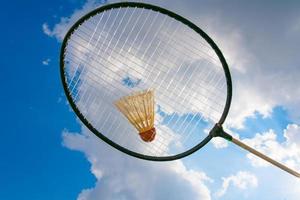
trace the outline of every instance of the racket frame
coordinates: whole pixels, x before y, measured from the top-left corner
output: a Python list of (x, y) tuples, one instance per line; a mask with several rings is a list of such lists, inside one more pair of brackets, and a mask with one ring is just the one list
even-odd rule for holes
[(60, 74), (63, 87), (64, 91), (69, 103), (73, 110), (86, 127), (98, 137), (105, 142), (115, 148), (122, 152), (134, 157), (146, 160), (157, 161), (168, 161), (180, 159), (189, 155), (195, 152), (207, 144), (212, 138), (217, 136), (221, 136), (219, 131), (216, 132), (217, 129), (213, 128), (210, 132), (202, 141), (192, 148), (186, 151), (179, 154), (168, 156), (159, 157), (146, 155), (135, 152), (123, 147), (116, 143), (111, 140), (96, 129), (85, 117), (80, 111), (73, 100), (73, 99), (68, 88), (65, 73), (65, 50), (69, 39), (74, 31), (83, 23), (91, 17), (108, 10), (113, 9), (131, 7), (149, 9), (169, 16), (181, 22), (189, 27), (199, 34), (211, 47), (215, 52), (219, 59), (222, 65), (225, 74), (227, 86), (227, 96), (225, 106), (223, 112), (219, 121), (217, 123), (220, 127), (224, 122), (228, 114), (231, 102), (232, 96), (232, 82), (230, 73), (228, 65), (221, 51), (212, 39), (201, 29), (193, 23), (181, 16), (173, 12), (158, 6), (153, 5), (145, 3), (135, 2), (121, 2), (119, 3), (114, 3), (105, 5), (94, 10), (88, 13), (82, 17), (70, 28), (66, 34), (62, 43), (60, 54)]

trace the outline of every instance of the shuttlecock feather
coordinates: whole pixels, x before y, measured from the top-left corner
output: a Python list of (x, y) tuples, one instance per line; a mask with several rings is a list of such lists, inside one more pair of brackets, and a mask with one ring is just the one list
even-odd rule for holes
[(150, 142), (154, 140), (156, 132), (154, 125), (154, 116), (155, 118), (154, 109), (154, 90), (145, 90), (143, 91), (135, 92), (127, 96), (125, 96), (116, 101), (115, 100), (115, 104), (118, 109), (136, 129), (137, 129), (142, 140), (146, 142)]

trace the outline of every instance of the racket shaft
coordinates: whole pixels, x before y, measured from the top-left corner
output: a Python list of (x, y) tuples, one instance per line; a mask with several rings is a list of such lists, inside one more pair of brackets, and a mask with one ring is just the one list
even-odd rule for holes
[(278, 162), (263, 154), (254, 149), (238, 140), (234, 138), (230, 141), (237, 145), (250, 152), (266, 161), (272, 164), (289, 173), (299, 178), (300, 178), (300, 174), (297, 172)]

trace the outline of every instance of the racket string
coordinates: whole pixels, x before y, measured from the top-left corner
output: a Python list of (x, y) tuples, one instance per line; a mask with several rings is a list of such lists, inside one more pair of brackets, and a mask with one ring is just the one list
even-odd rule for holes
[[(196, 117), (197, 113), (193, 115), (192, 120), (190, 120), (190, 124), (192, 122), (195, 117)], [(189, 95), (186, 95), (184, 99), (179, 103), (183, 104), (185, 102), (185, 98)], [(201, 113), (200, 112), (201, 116), (200, 120), (197, 121), (201, 121), (203, 116), (204, 116), (202, 112)], [(184, 124), (184, 123), (186, 120), (188, 116), (186, 116), (182, 124)], [(185, 103), (189, 104), (190, 102), (189, 101), (194, 98), (190, 98), (188, 101), (188, 102)], [(171, 118), (168, 123), (169, 124), (173, 119), (174, 118)], [(187, 128), (189, 126), (189, 122), (186, 126)], [(179, 118), (178, 118), (176, 122), (173, 124), (176, 124)], [(179, 131), (181, 127), (179, 127), (178, 129)], [(177, 96), (182, 96), (180, 95), (179, 95)], [(174, 114), (173, 117), (175, 116)], [(195, 92), (194, 94), (196, 94)], [(202, 69), (203, 71), (203, 68)]]
[[(122, 61), (116, 58), (115, 59), (121, 62)], [(203, 89), (208, 90), (207, 88), (203, 87)], [(131, 61), (135, 64), (138, 64), (133, 62), (135, 61)], [(222, 92), (225, 92), (221, 90), (219, 90)], [(126, 59), (129, 60), (130, 60), (130, 58)], [(135, 72), (140, 73), (138, 71)], [(213, 92), (215, 91), (214, 89)], [(111, 64), (113, 64), (112, 62)], [(162, 64), (161, 66), (163, 66)], [(127, 67), (129, 67), (128, 65)], [(135, 70), (134, 68), (133, 70)], [(99, 62), (99, 64), (100, 64), (100, 63)], [(142, 75), (142, 74), (141, 73), (141, 75)]]
[[(201, 85), (203, 84), (198, 84), (200, 85), (197, 85), (206, 90), (206, 94), (209, 94), (211, 96), (217, 96), (221, 94), (219, 93), (218, 93), (213, 90), (209, 90), (205, 89), (205, 87)], [(212, 98), (211, 101), (217, 101), (216, 98)], [(196, 97), (196, 99), (200, 101), (199, 97)], [(111, 74), (108, 74), (106, 75), (112, 78), (110, 75)], [(101, 78), (101, 76), (97, 74), (98, 78), (100, 76)], [(103, 65), (102, 63), (98, 63), (98, 64)], [(121, 77), (123, 76), (119, 75), (120, 78), (123, 78)], [(165, 90), (167, 89), (165, 88), (161, 88)], [(94, 74), (94, 72), (89, 72), (92, 73)], [(195, 85), (194, 83), (192, 86), (191, 84), (191, 88), (194, 84)], [(70, 54), (74, 54), (72, 53), (70, 52)], [(76, 95), (74, 98), (76, 99)], [(100, 71), (97, 72), (101, 73)], [(114, 72), (112, 71), (111, 71), (112, 73)], [(211, 71), (208, 72), (211, 73)], [(107, 82), (108, 84), (110, 83), (108, 82)], [(206, 96), (204, 95), (203, 95), (204, 97)], [(219, 105), (222, 106), (222, 104)], [(119, 80), (114, 80), (117, 81)], [(216, 72), (215, 74), (217, 74)], [(164, 96), (166, 96), (165, 94)]]
[[(110, 101), (106, 100), (108, 101), (103, 100), (110, 96), (111, 95), (106, 95), (105, 91), (100, 94), (104, 94), (103, 98), (105, 98), (101, 101), (99, 101), (98, 108), (102, 108), (103, 107), (105, 109), (99, 109), (103, 111), (97, 113), (101, 115), (101, 114), (106, 114), (105, 117), (104, 121), (103, 123), (102, 118), (99, 118), (99, 116), (97, 121), (95, 121), (96, 126), (94, 127), (100, 128), (99, 130), (104, 127), (106, 123), (110, 123), (112, 121), (108, 120), (111, 115), (111, 112), (109, 112), (109, 116), (107, 116), (107, 114), (106, 110), (110, 108), (102, 103), (107, 103), (109, 106), (110, 102)], [(168, 134), (165, 133), (160, 135), (160, 138), (163, 138), (163, 141), (172, 139), (172, 136)], [(127, 133), (127, 136), (128, 136), (128, 133), (132, 132), (132, 128), (131, 131), (128, 131), (128, 126), (126, 130), (124, 129), (123, 134), (119, 134), (121, 135), (125, 135), (124, 133)], [(168, 145), (168, 143), (163, 143), (165, 142), (160, 141), (161, 145), (159, 146), (163, 146), (167, 147)], [(122, 145), (126, 144), (122, 139), (120, 140), (119, 140)], [(117, 111), (113, 113), (114, 117), (118, 115)], [(152, 148), (160, 148), (156, 146), (158, 145), (153, 146), (152, 144)], [(104, 133), (107, 137), (109, 134), (106, 134), (106, 133), (110, 133), (108, 132), (104, 132)], [(101, 121), (102, 126), (99, 126), (99, 124)], [(94, 121), (90, 119), (89, 119), (92, 123)], [(94, 85), (89, 85), (92, 87), (94, 87)], [(86, 109), (82, 109), (84, 113), (85, 110)], [(86, 113), (85, 115), (88, 117), (88, 116)], [(98, 92), (94, 93), (97, 94), (98, 94)], [(99, 97), (98, 95), (95, 96)], [(91, 105), (91, 103), (88, 104)], [(126, 137), (126, 138), (130, 138), (128, 137)], [(141, 142), (140, 139), (139, 141)], [(160, 152), (159, 150), (158, 152)], [(80, 107), (80, 104), (79, 105)], [(105, 115), (102, 115), (103, 116)]]
[[(111, 15), (111, 12), (109, 12), (109, 15), (105, 22), (104, 27), (106, 27), (106, 25)], [(95, 47), (97, 46), (100, 36), (99, 34), (96, 44), (96, 45), (95, 45), (93, 50), (95, 50)], [(80, 77), (81, 73), (78, 78), (76, 84), (75, 82), (75, 87), (77, 85), (78, 81), (79, 79), (80, 81)], [(83, 73), (85, 69), (85, 65), (83, 65), (82, 70)], [(81, 62), (78, 66), (78, 67), (81, 66)], [(100, 31), (103, 32), (104, 28)], [(103, 17), (104, 15), (106, 13), (103, 13)], [(72, 94), (72, 90), (73, 90), (72, 88), (71, 92)], [(96, 29), (95, 30), (96, 32)]]
[[(101, 128), (98, 130), (103, 130), (103, 127), (104, 129), (106, 123), (111, 123), (111, 119), (110, 121), (109, 119), (111, 115), (116, 116), (117, 116), (117, 112), (113, 113), (112, 115), (111, 111), (108, 116), (106, 114), (106, 116), (103, 122), (102, 123), (101, 118), (95, 123), (97, 128)], [(119, 134), (123, 137), (119, 139), (120, 143), (121, 144), (125, 145), (124, 141), (122, 139), (125, 135), (124, 133), (127, 133), (127, 137), (126, 137), (128, 140), (128, 133), (132, 132), (132, 128), (129, 132), (128, 129), (128, 128), (122, 133), (124, 134)], [(153, 149), (160, 148), (161, 146), (167, 148), (167, 147), (169, 144), (168, 143), (160, 142), (160, 144), (158, 148), (157, 145), (152, 146)], [(164, 134), (163, 134), (158, 138), (163, 138), (163, 141), (167, 140), (171, 140), (172, 138), (172, 136)], [(102, 126), (98, 126), (99, 122), (101, 122)], [(107, 110), (103, 110), (102, 113), (106, 113), (107, 114), (107, 112), (104, 112)], [(106, 109), (109, 108), (106, 106), (102, 106)], [(154, 151), (157, 152), (161, 152), (159, 149), (158, 151)], [(116, 131), (113, 132), (115, 132), (119, 131), (117, 128)], [(101, 114), (101, 112), (98, 112), (98, 114)], [(110, 133), (108, 130), (107, 133)], [(101, 101), (102, 103), (105, 101)], [(131, 138), (129, 139), (131, 139), (130, 141), (133, 139)], [(101, 107), (100, 104), (99, 107)], [(148, 153), (150, 153), (149, 151)]]
[[(97, 29), (98, 29), (99, 23), (101, 22), (105, 12), (101, 15), (100, 21), (99, 19), (92, 34), (88, 41), (87, 45), (89, 48), (90, 44), (90, 43), (95, 34)], [(72, 82), (75, 76), (75, 74), (74, 72), (74, 76), (71, 78), (71, 82)], [(78, 69), (79, 64), (78, 66), (77, 64), (75, 71), (76, 72)]]
[[(217, 90), (210, 90), (200, 84), (198, 85), (208, 92), (214, 93), (219, 89), (215, 88)], [(131, 69), (137, 73), (140, 73), (137, 71), (133, 68)], [(113, 65), (114, 64), (109, 61), (106, 61), (108, 62)], [(116, 58), (115, 59), (121, 62), (122, 61)], [(220, 90), (218, 91), (224, 93), (224, 91)], [(95, 61), (99, 64), (103, 64), (101, 63), (100, 63), (97, 61)], [(135, 61), (132, 61), (133, 63), (137, 65), (138, 64), (133, 62)], [(131, 66), (127, 65), (128, 68), (131, 68), (129, 67)], [(149, 72), (149, 71), (145, 69), (145, 71)], [(130, 58), (129, 58), (126, 60), (130, 60)], [(179, 80), (177, 80), (174, 78), (177, 82)], [(84, 47), (83, 45), (82, 47)], [(73, 54), (72, 52), (71, 54)], [(96, 67), (95, 69), (97, 69)], [(108, 68), (107, 70), (109, 70)], [(112, 70), (111, 72), (113, 72)], [(140, 75), (142, 75), (141, 73)], [(201, 80), (200, 78), (199, 80)], [(164, 87), (163, 89), (165, 89)], [(166, 73), (167, 75), (167, 72)]]
[[(168, 143), (162, 142), (164, 141), (171, 140), (169, 139), (173, 136), (164, 134), (159, 137), (163, 139), (159, 139), (157, 140), (159, 145), (151, 146), (152, 151), (147, 150), (148, 154), (153, 153), (150, 155), (156, 155), (161, 154), (161, 150), (166, 148), (168, 147)], [(99, 120), (95, 121), (96, 126), (94, 126), (100, 130), (101, 130), (105, 127), (107, 123), (111, 124), (111, 120), (108, 119), (112, 116), (117, 116), (118, 114), (117, 112), (111, 113), (113, 112), (108, 112), (108, 116), (106, 115), (104, 120), (103, 122), (101, 117), (97, 119)], [(104, 92), (99, 94), (105, 94), (101, 96), (103, 96), (103, 100), (102, 101), (97, 101), (100, 102), (97, 109), (103, 110), (97, 113), (101, 116), (105, 114), (106, 112), (107, 114), (106, 110), (109, 110), (108, 106), (102, 105), (102, 104), (107, 101), (104, 100), (105, 99), (111, 95), (107, 95), (108, 94)], [(119, 134), (123, 137), (119, 139), (120, 141), (121, 142), (125, 144), (124, 141), (129, 142), (123, 139), (126, 133), (127, 136), (126, 139), (130, 138), (132, 142), (132, 138), (128, 137), (129, 133), (132, 132), (132, 127), (130, 132), (129, 129), (129, 127), (126, 128), (128, 129), (124, 129), (123, 134)], [(88, 114), (88, 110), (81, 108), (83, 112), (83, 114), (87, 116), (87, 118), (89, 118)], [(99, 100), (99, 95), (95, 95), (94, 99), (98, 99)], [(90, 85), (90, 89), (94, 87), (94, 85)], [(93, 122), (92, 118), (88, 120), (93, 123)], [(138, 140), (140, 144), (143, 144), (142, 141)], [(87, 104), (89, 105), (93, 105), (92, 102)], [(93, 108), (93, 106), (89, 106), (89, 108)], [(80, 102), (79, 107), (80, 105), (83, 102)], [(99, 124), (101, 121), (101, 127)], [(119, 131), (117, 128), (115, 131)], [(98, 92), (93, 93), (98, 94)], [(109, 134), (108, 134), (105, 136), (109, 136)], [(155, 152), (155, 149), (159, 149), (157, 150)], [(105, 109), (100, 109), (100, 108), (104, 108)], [(109, 131), (105, 132), (109, 133)], [(118, 123), (121, 124), (121, 122)], [(163, 148), (160, 147), (165, 147)]]
[[(184, 144), (188, 138), (189, 139), (190, 136), (193, 131), (194, 133), (194, 131), (199, 124), (199, 122), (201, 122), (204, 116), (201, 112), (201, 116), (200, 118), (196, 123), (194, 127), (193, 125), (193, 127), (185, 137), (183, 140)], [(212, 122), (216, 122), (218, 120), (214, 118), (211, 116), (206, 117), (210, 119), (211, 119)], [(217, 85), (221, 79), (220, 77), (218, 81), (216, 84)], [(215, 75), (211, 81), (213, 81), (216, 77)], [(206, 103), (208, 100), (208, 98), (206, 98)], [(212, 112), (207, 112), (210, 113)]]
[[(201, 122), (204, 116), (203, 112), (200, 113), (201, 116), (199, 120), (198, 119), (196, 124), (195, 122), (195, 124), (192, 128), (191, 130), (194, 130), (195, 127), (197, 127), (198, 123)], [(190, 122), (191, 124), (193, 120), (197, 115), (197, 113), (193, 115), (192, 120), (190, 120), (190, 121), (186, 126), (187, 128), (190, 124)], [(168, 126), (170, 123), (173, 119), (175, 115), (174, 114), (167, 124)], [(213, 79), (212, 78), (210, 82), (213, 82), (214, 80), (215, 77), (216, 79), (216, 74), (218, 73), (215, 73)], [(186, 136), (187, 138), (192, 131), (190, 131), (189, 134), (185, 134), (185, 138)], [(186, 120), (188, 116), (186, 116), (182, 124), (184, 124), (184, 123)], [(173, 123), (176, 124), (177, 124), (177, 123), (179, 119), (178, 117), (177, 120)], [(179, 131), (181, 127), (178, 127), (177, 129), (179, 133), (181, 131)], [(210, 76), (208, 75), (212, 72), (210, 71), (206, 76)], [(206, 103), (208, 99), (206, 95)], [(183, 130), (181, 135), (185, 133)], [(210, 116), (205, 117), (208, 118), (210, 118)], [(192, 99), (191, 97), (190, 99)], [(183, 103), (182, 101), (181, 103)], [(208, 113), (210, 113), (209, 111)]]
[[(89, 83), (85, 83), (90, 87), (94, 87), (98, 85), (101, 86), (101, 85), (98, 81), (91, 77), (88, 78), (92, 81), (93, 81), (94, 85), (93, 85)], [(119, 89), (115, 87), (115, 91), (111, 90), (108, 91), (111, 93), (114, 97), (114, 95), (118, 95), (117, 90)], [(168, 104), (168, 101), (162, 99), (165, 99), (163, 98), (161, 99), (158, 99), (162, 102), (166, 104)], [(106, 102), (108, 104), (112, 103), (104, 98), (101, 102)], [(219, 113), (219, 111), (214, 109), (210, 110), (213, 111), (217, 113)], [(180, 105), (186, 109), (187, 109), (189, 108), (183, 105)], [(104, 82), (106, 81), (102, 79), (103, 83)], [(101, 79), (100, 76), (99, 79)]]
[[(100, 38), (103, 33), (103, 30), (105, 30), (106, 24), (109, 18), (110, 18), (110, 14), (105, 22), (104, 27), (99, 35), (95, 46), (94, 47), (94, 51), (97, 48), (98, 44), (98, 42)], [(122, 28), (122, 32), (121, 36), (122, 35), (127, 27), (128, 24), (133, 15), (133, 14), (136, 9), (137, 8), (134, 8), (132, 13), (130, 15), (129, 20), (127, 20), (125, 25), (123, 29)], [(125, 12), (122, 17), (122, 19), (124, 18), (127, 13), (128, 9), (127, 7), (125, 11)], [(97, 52), (96, 56), (99, 56), (99, 54), (102, 49), (100, 48), (98, 48), (98, 52)], [(107, 41), (107, 37), (110, 35), (107, 33), (105, 35), (105, 39), (102, 41)], [(105, 48), (104, 52), (105, 54), (109, 46), (109, 44), (106, 46), (106, 50)], [(112, 28), (115, 21), (114, 19), (114, 22), (112, 24), (109, 28), (110, 31), (111, 29)], [(113, 37), (111, 37), (109, 41), (109, 43), (112, 41)], [(122, 9), (118, 9), (118, 13), (119, 15), (119, 11)], [(102, 47), (104, 43), (101, 43), (101, 47)], [(73, 86), (76, 87), (77, 83)], [(117, 44), (119, 41), (118, 39)], [(116, 16), (115, 20), (117, 18)], [(80, 46), (83, 47), (83, 45)], [(72, 94), (72, 89), (71, 92)], [(109, 30), (108, 32), (110, 32)], [(111, 15), (111, 12), (110, 13)], [(120, 26), (120, 23), (119, 24)], [(116, 33), (116, 30), (115, 31)], [(78, 34), (78, 31), (77, 32)]]
[[(186, 42), (191, 40), (187, 39), (190, 37), (185, 37), (184, 39), (182, 38), (174, 39), (170, 38), (171, 41), (177, 46), (183, 47), (195, 56), (199, 57), (199, 53), (205, 55), (211, 59), (210, 61), (214, 60), (214, 63), (212, 62), (214, 64), (220, 64), (220, 62), (215, 62), (218, 61), (216, 58), (207, 52), (203, 51), (199, 48), (195, 47), (195, 44), (197, 44), (197, 42), (202, 44), (202, 41), (195, 40), (195, 42), (191, 43)], [(188, 54), (184, 52), (186, 51), (181, 51), (173, 46), (173, 50), (177, 51), (178, 54), (182, 54), (190, 58), (191, 59), (195, 59)], [(81, 28), (89, 30), (89, 28), (87, 27), (83, 27)], [(222, 66), (218, 66), (220, 67), (216, 69), (222, 70)], [(83, 34), (87, 35), (89, 34), (83, 31), (82, 32)], [(186, 41), (184, 42), (180, 42), (184, 40)], [(215, 53), (212, 55), (216, 55)], [(125, 43), (126, 42), (122, 43), (125, 44)], [(186, 45), (189, 44), (189, 46)], [(133, 46), (130, 48), (131, 49)], [(189, 48), (192, 47), (194, 48)], [(164, 42), (163, 40), (162, 42)], [(191, 51), (192, 50), (194, 51)]]
[[(115, 18), (114, 18), (112, 23), (110, 27), (107, 29), (109, 29), (108, 33), (109, 32), (111, 31), (113, 27), (116, 22), (117, 18), (119, 15), (120, 10), (119, 8), (116, 16)], [(99, 43), (98, 42), (100, 38), (101, 34), (99, 34), (97, 41), (94, 47), (94, 51), (96, 49)], [(110, 38), (112, 39), (110, 39), (108, 44), (105, 48), (104, 52), (106, 53), (107, 49), (111, 42), (113, 37)], [(105, 41), (107, 41), (109, 35), (107, 32), (106, 36)], [(99, 48), (97, 54), (98, 57), (99, 55), (99, 54), (102, 48)], [(124, 13), (122, 18), (125, 18), (123, 17), (127, 14), (127, 10), (128, 10), (127, 8), (125, 13)], [(109, 14), (107, 21), (106, 22), (109, 20), (110, 16)], [(133, 11), (130, 17), (131, 18), (134, 12)], [(101, 47), (103, 47), (103, 44), (105, 43), (101, 43)], [(106, 29), (104, 29), (100, 32), (104, 32), (102, 31)], [(105, 23), (104, 28), (106, 24), (107, 23)], [(93, 58), (94, 59), (92, 55), (91, 58)], [(101, 59), (102, 61), (102, 57), (100, 57)], [(86, 79), (83, 80), (86, 81)], [(111, 15), (111, 12), (110, 13)]]
[[(172, 42), (174, 42), (174, 44), (178, 45), (178, 46), (186, 48), (188, 50), (192, 49), (200, 52), (190, 52), (196, 57), (200, 56), (199, 55), (198, 53), (204, 54), (212, 59), (215, 63), (216, 64), (220, 64), (220, 62), (216, 56), (215, 52), (213, 51), (211, 46), (204, 44), (205, 40), (201, 38), (201, 40), (195, 39), (193, 35), (196, 33), (191, 33), (189, 30), (185, 35), (181, 34), (177, 34), (173, 36), (176, 38), (172, 39)], [(200, 43), (202, 47), (205, 47), (205, 51), (201, 49), (196, 46), (197, 43)], [(183, 27), (181, 28), (187, 29), (187, 27)], [(183, 40), (182, 36), (186, 36), (185, 37)], [(182, 41), (185, 41), (181, 43), (178, 43)], [(90, 28), (86, 27), (84, 27), (88, 29)], [(222, 70), (222, 66), (220, 69)], [(94, 23), (91, 24), (95, 25)], [(177, 23), (180, 25), (178, 22)]]
[[(101, 86), (101, 83), (98, 81), (100, 80), (104, 83), (111, 84), (111, 83), (104, 79), (101, 75), (97, 74), (94, 72), (88, 72), (96, 77), (94, 77), (88, 74), (86, 75), (84, 75), (99, 86)], [(211, 107), (212, 110), (219, 113), (220, 111), (215, 109), (208, 104), (205, 104), (207, 103), (201, 101), (201, 99), (199, 99), (199, 94), (198, 92), (198, 96), (194, 97), (195, 100), (199, 100), (197, 101), (201, 104), (203, 104), (208, 107)], [(74, 96), (74, 101), (77, 101), (77, 98), (79, 93), (77, 91)], [(121, 94), (118, 92), (114, 92), (114, 96), (118, 97)], [(159, 95), (165, 97), (163, 98), (168, 98), (168, 95), (164, 94), (161, 94)], [(115, 86), (112, 85), (111, 87), (112, 87), (116, 90), (121, 90)], [(190, 108), (185, 106), (182, 103), (182, 106), (188, 110), (190, 110)], [(210, 95), (203, 95), (203, 99), (204, 98)], [(144, 89), (139, 86), (135, 86), (138, 88), (142, 89)], [(221, 104), (217, 104), (221, 107), (224, 106)], [(105, 75), (112, 78), (114, 78), (109, 75)], [(178, 99), (183, 97), (178, 96)], [(121, 77), (119, 74), (118, 76), (121, 78)], [(167, 100), (165, 103), (167, 104)], [(171, 106), (172, 108), (172, 105), (168, 105)], [(213, 99), (212, 99), (210, 100), (215, 100)], [(201, 110), (200, 107), (199, 109)], [(90, 86), (92, 86), (91, 84)]]

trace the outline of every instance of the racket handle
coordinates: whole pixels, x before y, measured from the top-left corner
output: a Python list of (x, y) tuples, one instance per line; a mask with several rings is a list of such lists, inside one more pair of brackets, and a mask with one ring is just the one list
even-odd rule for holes
[(254, 149), (238, 140), (232, 137), (232, 139), (230, 141), (246, 150), (250, 152), (264, 160), (272, 164), (289, 173), (299, 178), (300, 178), (300, 174), (297, 172), (278, 162), (263, 154)]

